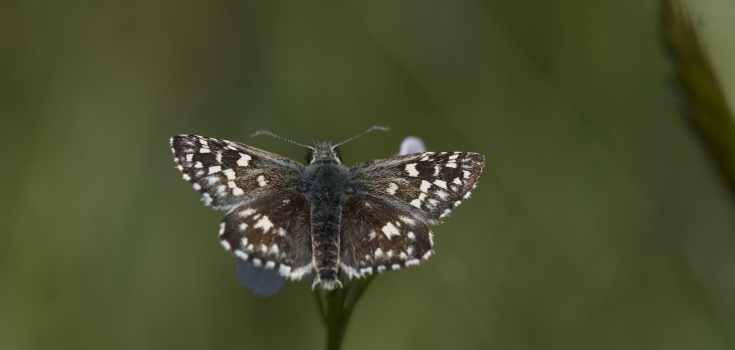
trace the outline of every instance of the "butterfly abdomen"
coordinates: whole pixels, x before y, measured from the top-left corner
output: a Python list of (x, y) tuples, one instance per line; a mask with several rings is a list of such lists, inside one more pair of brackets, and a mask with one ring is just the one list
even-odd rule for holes
[(311, 204), (311, 219), (313, 254), (317, 276), (314, 283), (314, 287), (319, 285), (326, 289), (332, 289), (341, 284), (338, 279), (338, 272), (340, 249), (341, 208), (345, 198), (345, 182), (347, 178), (347, 169), (335, 162), (316, 162), (310, 165), (306, 173), (308, 186), (307, 199)]

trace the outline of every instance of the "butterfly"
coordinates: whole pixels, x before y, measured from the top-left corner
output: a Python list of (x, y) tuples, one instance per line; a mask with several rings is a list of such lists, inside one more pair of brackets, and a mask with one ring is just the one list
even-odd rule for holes
[(386, 126), (378, 124), (344, 142), (334, 145), (329, 141), (315, 141), (313, 147), (291, 141), (264, 130), (256, 130), (251, 136), (267, 134), (309, 149), (306, 165), (290, 159), (240, 143), (194, 135), (176, 135), (169, 141), (177, 166), (184, 178), (200, 193), (205, 204), (227, 212), (220, 226), (219, 239), (224, 248), (235, 255), (247, 278), (254, 279), (277, 273), (284, 278), (298, 280), (308, 275), (315, 277), (311, 288), (320, 287), (329, 290), (342, 286), (339, 277), (340, 271), (353, 278), (387, 270), (398, 270), (425, 261), (433, 252), (433, 235), (428, 225), (437, 223), (471, 194), (484, 165), (484, 155), (467, 152), (424, 152), (402, 155), (345, 166), (337, 147), (374, 130), (389, 130)]

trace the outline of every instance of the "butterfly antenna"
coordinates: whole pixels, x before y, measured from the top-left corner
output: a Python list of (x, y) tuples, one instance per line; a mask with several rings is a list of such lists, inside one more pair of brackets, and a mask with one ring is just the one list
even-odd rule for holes
[(304, 145), (288, 139), (286, 139), (275, 134), (269, 131), (263, 129), (259, 129), (252, 132), (251, 132), (249, 136), (252, 137), (263, 134), (268, 135), (274, 137), (283, 141), (289, 142), (297, 145), (300, 146), (314, 150), (314, 148), (310, 146)]
[(365, 131), (347, 140), (333, 146), (332, 149), (336, 148), (336, 147), (344, 144), (364, 135), (374, 130), (376, 130), (389, 131), (389, 127), (385, 125), (381, 124), (375, 124), (369, 128)]

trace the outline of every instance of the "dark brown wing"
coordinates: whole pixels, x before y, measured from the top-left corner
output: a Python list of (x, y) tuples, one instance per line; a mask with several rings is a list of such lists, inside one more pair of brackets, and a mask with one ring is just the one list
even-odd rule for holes
[(218, 209), (227, 210), (238, 204), (256, 197), (289, 189), (300, 181), (304, 166), (299, 163), (284, 157), (242, 144), (235, 142), (210, 138), (194, 135), (178, 135), (171, 138), (170, 142), (177, 166), (183, 175), (184, 179), (190, 182), (194, 188), (202, 194), (205, 204)]
[(398, 270), (404, 267), (417, 264), (431, 255), (433, 246), (432, 233), (424, 222), (415, 219), (410, 213), (396, 208), (385, 201), (369, 195), (355, 195), (348, 198), (342, 208), (341, 247), (340, 268), (353, 277), (361, 277), (366, 273), (381, 272), (385, 270)]
[(249, 263), (254, 266), (277, 270), (282, 276), (294, 279), (299, 279), (313, 269), (313, 263), (311, 246), (310, 217), (311, 205), (302, 194), (290, 191), (282, 192), (266, 195), (234, 208), (228, 212), (221, 224), (220, 233), (220, 240), (225, 249), (233, 253), (240, 259)]
[(360, 190), (386, 201), (394, 206), (410, 213), (412, 217), (432, 224), (437, 222), (469, 196), (476, 183), (484, 165), (484, 156), (475, 153), (463, 152), (426, 152), (392, 157), (387, 159), (355, 164), (350, 169), (351, 179)]

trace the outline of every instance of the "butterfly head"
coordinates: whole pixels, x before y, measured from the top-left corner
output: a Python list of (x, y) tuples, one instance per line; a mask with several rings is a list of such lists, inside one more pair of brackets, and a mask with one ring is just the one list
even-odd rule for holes
[(390, 129), (386, 126), (381, 124), (377, 124), (372, 126), (365, 131), (351, 138), (336, 145), (332, 145), (330, 141), (314, 141), (314, 147), (308, 146), (280, 137), (266, 130), (260, 129), (253, 131), (250, 135), (251, 137), (263, 134), (275, 137), (284, 141), (292, 143), (310, 149), (307, 158), (307, 164), (311, 164), (315, 162), (334, 162), (341, 164), (342, 159), (339, 151), (337, 147), (374, 130), (388, 131)]
[(342, 159), (339, 151), (336, 147), (332, 146), (331, 141), (327, 140), (328, 141), (314, 141), (314, 147), (310, 149), (307, 158), (307, 164), (311, 164), (317, 162), (335, 162), (341, 164)]

